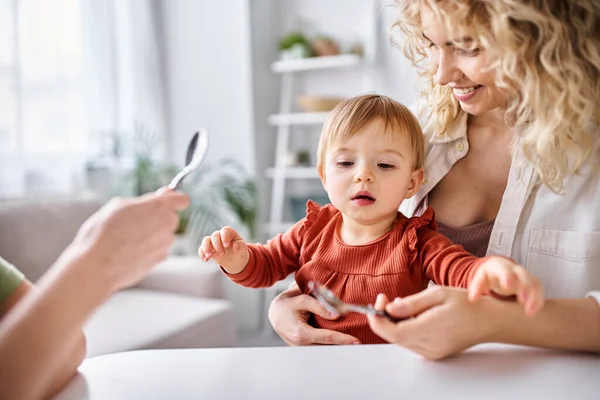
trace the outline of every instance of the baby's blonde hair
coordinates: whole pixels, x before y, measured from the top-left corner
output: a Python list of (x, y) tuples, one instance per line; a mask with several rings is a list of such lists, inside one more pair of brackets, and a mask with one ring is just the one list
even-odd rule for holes
[(343, 101), (333, 109), (323, 127), (318, 146), (317, 155), (317, 168), (323, 176), (327, 151), (332, 145), (346, 141), (366, 125), (376, 120), (384, 121), (385, 132), (407, 136), (414, 155), (414, 170), (422, 169), (424, 162), (424, 149), (423, 134), (418, 120), (408, 108), (386, 96), (375, 94), (367, 94), (348, 99)]
[(422, 35), (420, 5), (424, 2), (439, 16), (453, 36), (457, 30), (466, 28), (473, 29), (475, 42), (481, 44), (492, 60), (489, 70), (495, 72), (496, 85), (505, 92), (508, 101), (505, 118), (508, 126), (515, 128), (520, 136), (523, 149), (528, 159), (533, 163), (542, 182), (557, 192), (562, 191), (564, 178), (571, 173), (576, 173), (587, 158), (597, 138), (590, 129), (591, 123), (597, 123), (600, 109), (600, 0), (453, 0), (450, 11), (440, 5), (449, 3), (443, 0), (398, 0), (399, 16), (394, 26), (404, 33), (406, 39), (403, 48), (405, 54), (427, 79), (429, 83), (424, 93), (430, 104), (435, 129), (440, 133), (446, 132), (463, 113), (450, 88), (435, 84), (434, 77), (437, 66), (426, 62), (427, 43)]

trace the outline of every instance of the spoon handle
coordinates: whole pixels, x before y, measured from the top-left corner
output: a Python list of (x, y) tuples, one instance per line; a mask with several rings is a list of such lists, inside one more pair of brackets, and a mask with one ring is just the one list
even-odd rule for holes
[(348, 311), (358, 312), (367, 315), (374, 315), (379, 317), (383, 317), (387, 318), (393, 322), (399, 322), (410, 318), (397, 318), (392, 316), (385, 310), (377, 310), (371, 305), (365, 306), (361, 306), (353, 304), (345, 303), (344, 305)]
[(168, 185), (167, 187), (172, 190), (176, 190), (179, 186), (185, 177), (188, 175), (189, 171), (187, 168), (185, 168), (179, 172), (171, 181)]
[(407, 319), (409, 318), (398, 318), (394, 317), (391, 315), (385, 310), (374, 310), (374, 312), (376, 316), (385, 317), (392, 321), (393, 322), (399, 322)]

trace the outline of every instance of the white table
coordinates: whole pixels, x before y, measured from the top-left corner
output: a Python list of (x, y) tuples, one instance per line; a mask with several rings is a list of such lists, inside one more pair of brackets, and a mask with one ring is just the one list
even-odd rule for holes
[(136, 400), (141, 399), (403, 399), (409, 398), (478, 399), (600, 399), (600, 355), (561, 352), (506, 345), (480, 345), (458, 356), (439, 362), (432, 362), (394, 345), (366, 345), (362, 346), (336, 346), (162, 350), (141, 351), (108, 355), (87, 359), (80, 368), (80, 373), (57, 398), (61, 400), (82, 399)]

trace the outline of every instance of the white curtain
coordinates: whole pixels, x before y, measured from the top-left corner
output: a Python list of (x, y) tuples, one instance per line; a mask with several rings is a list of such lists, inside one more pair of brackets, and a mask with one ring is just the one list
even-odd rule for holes
[(130, 135), (137, 129), (143, 129), (155, 135), (161, 142), (156, 148), (165, 154), (167, 120), (165, 100), (165, 77), (159, 9), (160, 3), (155, 0), (81, 0), (83, 5), (84, 31), (85, 42), (89, 44), (85, 51), (86, 65), (89, 79), (87, 89), (90, 114), (90, 128), (93, 138), (102, 141), (101, 137), (110, 134)]
[(0, 0), (0, 67), (0, 194), (7, 196), (15, 196), (47, 189), (60, 191), (77, 185), (77, 177), (72, 174), (72, 165), (82, 162), (86, 144), (85, 109), (82, 100), (82, 69), (80, 23), (78, 0), (59, 0), (51, 2), (40, 0), (22, 0), (16, 1)]
[(109, 135), (131, 135), (135, 129), (142, 129), (155, 135), (160, 141), (155, 147), (160, 155), (167, 152), (165, 139), (167, 123), (159, 5), (158, 0), (0, 0), (0, 197), (39, 195), (72, 194), (86, 188), (86, 166), (97, 157)]

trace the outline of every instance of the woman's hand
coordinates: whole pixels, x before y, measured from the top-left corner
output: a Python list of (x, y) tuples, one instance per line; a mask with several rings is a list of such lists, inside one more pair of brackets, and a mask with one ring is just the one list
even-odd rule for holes
[(355, 337), (331, 330), (313, 328), (307, 322), (311, 314), (316, 314), (325, 319), (334, 319), (339, 316), (332, 315), (311, 296), (302, 294), (298, 287), (294, 286), (278, 295), (271, 303), (268, 314), (270, 322), (276, 332), (288, 345), (295, 346), (319, 344), (334, 344), (343, 345), (360, 343)]
[(87, 220), (79, 230), (74, 240), (61, 257), (58, 263), (68, 264), (72, 261), (80, 260), (76, 264), (87, 270), (86, 275), (94, 278), (89, 281), (97, 281), (100, 286), (106, 286), (110, 292), (135, 284), (153, 267), (167, 257), (174, 238), (179, 219), (177, 212), (186, 208), (189, 204), (189, 197), (181, 192), (160, 190), (137, 198), (126, 199), (114, 198)]
[(405, 321), (395, 323), (386, 318), (378, 317), (369, 317), (369, 325), (374, 332), (384, 339), (413, 351), (429, 359), (438, 360), (461, 352), (474, 345), (488, 341), (494, 334), (499, 329), (493, 315), (494, 302), (503, 303), (491, 298), (483, 298), (475, 303), (469, 302), (466, 290), (462, 289), (436, 286), (411, 296), (389, 302), (385, 295), (379, 294), (374, 308), (384, 310), (395, 317), (402, 318), (415, 317)]

